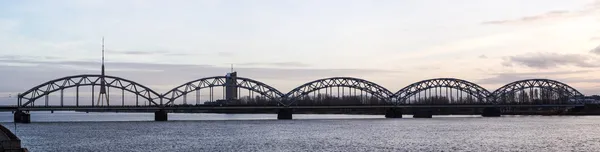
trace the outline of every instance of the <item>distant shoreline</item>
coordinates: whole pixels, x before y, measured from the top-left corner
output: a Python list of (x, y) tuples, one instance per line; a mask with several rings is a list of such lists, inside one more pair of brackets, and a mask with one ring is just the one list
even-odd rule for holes
[[(556, 116), (589, 116), (600, 115), (600, 111), (593, 108), (583, 108), (576, 111), (569, 111), (572, 109), (562, 110), (554, 110), (532, 111), (517, 111), (519, 110), (511, 111), (505, 111), (500, 114), (505, 115), (533, 115)], [(338, 110), (328, 109), (324, 110), (322, 109), (318, 110), (312, 109), (294, 109), (294, 114), (342, 114), (365, 115), (385, 115), (385, 109), (363, 109), (359, 110), (355, 109), (336, 109)], [(167, 112), (172, 113), (208, 113), (231, 114), (277, 114), (277, 110), (242, 110), (236, 109), (238, 110), (172, 110)], [(481, 115), (482, 113), (478, 111), (468, 110), (470, 111), (465, 110), (461, 111), (460, 110), (452, 111), (441, 111), (432, 111), (432, 115)], [(149, 110), (145, 111), (133, 110), (109, 110), (74, 110), (77, 112), (98, 112), (117, 113), (121, 112), (134, 113), (153, 113), (156, 111)], [(408, 116), (413, 114), (411, 110), (407, 109), (401, 113)]]

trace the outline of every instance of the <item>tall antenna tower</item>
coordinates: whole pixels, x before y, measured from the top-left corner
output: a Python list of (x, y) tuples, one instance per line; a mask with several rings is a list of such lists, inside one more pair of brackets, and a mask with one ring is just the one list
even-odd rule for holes
[(101, 74), (100, 81), (101, 81), (99, 97), (96, 105), (101, 106), (105, 105), (104, 104), (104, 101), (106, 101), (106, 105), (109, 106), (109, 99), (107, 94), (105, 77), (105, 73), (104, 58), (104, 37), (102, 37), (102, 59)]

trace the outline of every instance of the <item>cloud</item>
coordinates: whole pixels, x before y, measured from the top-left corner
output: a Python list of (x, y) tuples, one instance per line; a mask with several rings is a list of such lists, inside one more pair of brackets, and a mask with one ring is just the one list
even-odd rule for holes
[(11, 20), (5, 19), (0, 18), (0, 31), (10, 31), (15, 29), (19, 27), (20, 23), (19, 22), (15, 20)]
[(168, 52), (164, 51), (120, 51), (106, 50), (106, 53), (115, 53), (120, 54), (137, 55), (145, 55), (160, 54), (164, 54)]
[(489, 58), (485, 55), (481, 55), (477, 58), (484, 59), (486, 59)]
[(591, 79), (585, 78), (574, 77), (572, 78), (563, 78), (559, 80), (562, 81), (566, 83), (600, 83), (600, 79), (595, 78)]
[(181, 56), (190, 55), (192, 54), (182, 53), (175, 53), (168, 51), (164, 50), (146, 51), (130, 51), (112, 50), (106, 50), (106, 53), (116, 54), (133, 55), (164, 55), (177, 56)]
[(595, 0), (595, 1), (586, 5), (586, 10), (589, 11), (596, 11), (599, 7), (600, 9), (600, 2), (599, 0)]
[(590, 52), (595, 54), (600, 55), (600, 45), (598, 46), (590, 51)]
[(442, 68), (438, 65), (421, 65), (423, 66), (418, 66), (413, 69), (418, 70), (425, 70), (430, 71), (439, 70)]
[(484, 24), (490, 24), (494, 25), (505, 24), (510, 24), (527, 23), (544, 20), (555, 19), (559, 18), (563, 18), (567, 16), (570, 12), (569, 11), (555, 10), (556, 11), (551, 11), (543, 14), (531, 16), (528, 16), (517, 19), (511, 20), (500, 20), (486, 21), (481, 23)]
[(572, 66), (589, 68), (590, 67), (599, 67), (600, 65), (595, 62), (595, 59), (585, 55), (577, 54), (569, 54), (547, 53), (530, 53), (514, 56), (506, 57), (501, 65), (508, 66), (518, 65), (525, 66), (530, 68), (543, 69), (554, 68), (560, 66)]
[(507, 61), (501, 63), (501, 65), (505, 67), (513, 67), (513, 64), (510, 62), (505, 62)]
[(217, 52), (217, 55), (223, 57), (231, 57), (236, 55), (232, 52)]
[(480, 85), (491, 84), (508, 84), (508, 83), (516, 81), (525, 79), (534, 78), (534, 77), (527, 75), (524, 76), (524, 75), (508, 73), (501, 73), (503, 74), (498, 74), (494, 76), (487, 78), (481, 79), (475, 82), (475, 83)]
[(253, 66), (266, 66), (283, 67), (307, 67), (311, 65), (309, 65), (304, 63), (298, 62), (252, 62), (248, 63), (240, 63), (236, 65)]
[(591, 70), (576, 70), (574, 71), (564, 71), (542, 72), (520, 72), (522, 73), (512, 72), (498, 73), (492, 74), (493, 76), (491, 77), (478, 80), (476, 83), (481, 85), (484, 84), (507, 84), (515, 81), (527, 79), (540, 78), (547, 78), (549, 77), (556, 78), (567, 75), (578, 74), (582, 74), (594, 72)]
[(1, 57), (0, 55), (0, 60), (14, 60), (19, 58), (22, 56), (12, 55), (2, 55)]
[(600, 1), (596, 1), (587, 4), (582, 8), (578, 10), (571, 11), (561, 10), (557, 10), (551, 11), (541, 14), (531, 16), (527, 16), (520, 18), (516, 19), (496, 20), (482, 22), (482, 24), (487, 25), (499, 25), (514, 24), (533, 23), (543, 21), (553, 20), (566, 19), (574, 17), (577, 17), (597, 13), (600, 7)]
[[(146, 85), (157, 91), (164, 91), (189, 81), (205, 77), (226, 75), (224, 73), (229, 72), (229, 67), (221, 67), (210, 65), (172, 64), (148, 63), (106, 62), (106, 71), (107, 75), (117, 76), (137, 82), (141, 84)], [(21, 92), (41, 83), (54, 79), (71, 75), (88, 74), (100, 74), (100, 63), (87, 61), (52, 61), (9, 59), (2, 59), (0, 62), (0, 73), (6, 73), (0, 81), (0, 92)], [(266, 68), (243, 67), (235, 69), (239, 72), (238, 76), (254, 79), (270, 85), (284, 92), (290, 89), (306, 82), (325, 77), (346, 76), (354, 77), (377, 76), (393, 73), (394, 71), (371, 69), (319, 69), (297, 68)], [(16, 63), (25, 65), (13, 65)]]

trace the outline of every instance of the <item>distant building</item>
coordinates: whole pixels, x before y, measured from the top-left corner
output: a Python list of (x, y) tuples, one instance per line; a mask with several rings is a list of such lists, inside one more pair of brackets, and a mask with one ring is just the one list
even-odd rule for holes
[(237, 72), (231, 72), (226, 75), (226, 83), (225, 81), (226, 89), (225, 96), (226, 96), (225, 100), (231, 101), (239, 99), (238, 98), (238, 94), (237, 77)]
[(586, 96), (582, 99), (576, 99), (578, 100), (584, 102), (582, 103), (591, 104), (600, 104), (600, 96), (596, 95), (591, 95), (593, 96)]
[(227, 105), (227, 100), (217, 100), (213, 102), (209, 101), (204, 102), (205, 105), (221, 106)]

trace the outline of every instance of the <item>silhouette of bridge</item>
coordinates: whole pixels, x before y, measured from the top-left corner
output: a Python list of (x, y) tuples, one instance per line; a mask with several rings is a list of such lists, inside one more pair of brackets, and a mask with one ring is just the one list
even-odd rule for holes
[[(420, 81), (409, 85), (395, 92), (389, 90), (375, 83), (363, 79), (348, 77), (334, 77), (321, 79), (309, 82), (299, 86), (286, 93), (282, 92), (271, 86), (250, 78), (239, 77), (234, 73), (233, 75), (202, 78), (185, 83), (170, 90), (165, 93), (159, 93), (146, 86), (130, 80), (114, 76), (102, 75), (77, 75), (60, 78), (40, 84), (18, 95), (17, 105), (3, 109), (15, 111), (15, 122), (30, 123), (30, 116), (29, 111), (56, 111), (67, 110), (90, 111), (155, 111), (155, 121), (167, 121), (167, 112), (178, 111), (233, 111), (238, 110), (271, 111), (278, 114), (278, 119), (292, 119), (293, 110), (346, 109), (375, 109), (381, 111), (388, 118), (401, 118), (403, 114), (409, 113), (417, 117), (430, 118), (434, 113), (450, 109), (469, 109), (473, 112), (487, 116), (500, 116), (503, 111), (522, 108), (533, 110), (543, 108), (563, 108), (583, 106), (585, 104), (584, 95), (574, 88), (558, 81), (546, 79), (528, 79), (509, 83), (492, 92), (474, 83), (464, 80), (452, 78), (439, 78)], [(96, 90), (106, 86), (107, 103), (94, 103), (99, 97)], [(69, 100), (65, 100), (65, 93), (69, 96)], [(449, 114), (460, 114), (460, 112), (450, 112)]]
[[(320, 79), (306, 83), (293, 89), (285, 94), (271, 86), (256, 80), (237, 76), (236, 72), (229, 73), (225, 76), (208, 77), (190, 81), (161, 94), (146, 86), (130, 80), (114, 76), (105, 75), (104, 56), (104, 38), (102, 38), (102, 62), (100, 75), (89, 74), (69, 76), (48, 81), (19, 94), (16, 106), (0, 107), (0, 111), (14, 111), (14, 122), (30, 123), (30, 111), (55, 111), (59, 110), (82, 111), (134, 111), (155, 112), (155, 121), (167, 121), (169, 112), (250, 112), (257, 113), (272, 112), (278, 114), (278, 119), (292, 119), (292, 113), (309, 110), (318, 111), (340, 109), (360, 110), (369, 109), (368, 113), (377, 112), (383, 114), (388, 118), (401, 118), (403, 114), (411, 114), (417, 118), (431, 118), (433, 114), (480, 114), (484, 116), (499, 116), (507, 111), (524, 110), (557, 110), (573, 107), (579, 108), (587, 102), (583, 94), (568, 85), (557, 81), (546, 79), (531, 79), (512, 82), (492, 92), (474, 83), (464, 80), (452, 78), (439, 78), (420, 81), (409, 85), (394, 93), (378, 84), (363, 79), (348, 77), (336, 77)], [(65, 93), (68, 98), (74, 98), (65, 101)], [(114, 94), (120, 95), (120, 105), (118, 95), (115, 99)], [(188, 103), (188, 96), (193, 100)], [(58, 93), (59, 97), (51, 96)]]

